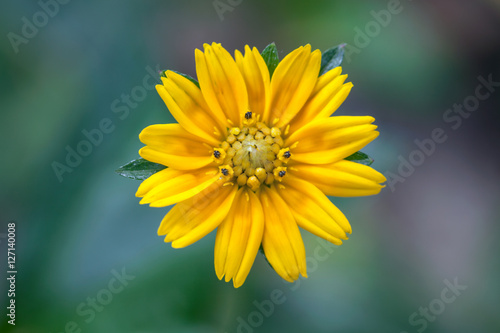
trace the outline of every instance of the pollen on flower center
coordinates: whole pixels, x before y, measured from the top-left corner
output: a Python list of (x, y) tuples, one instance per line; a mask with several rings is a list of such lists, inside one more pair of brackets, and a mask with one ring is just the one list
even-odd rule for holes
[(225, 139), (220, 146), (213, 149), (213, 158), (216, 163), (220, 164), (219, 169), (220, 176), (228, 182), (242, 186), (247, 186), (256, 191), (262, 184), (269, 185), (276, 181), (281, 182), (282, 178), (286, 176), (286, 166), (292, 155), (289, 148), (283, 147), (284, 142), (281, 136), (281, 130), (276, 127), (269, 127), (263, 122), (258, 121), (254, 114), (247, 112), (244, 116), (243, 126), (229, 128)]

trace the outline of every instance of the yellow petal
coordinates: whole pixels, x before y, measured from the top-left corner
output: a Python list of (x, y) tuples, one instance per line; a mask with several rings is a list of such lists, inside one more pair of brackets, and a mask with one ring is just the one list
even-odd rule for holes
[[(181, 171), (169, 168), (161, 171), (167, 176), (162, 178), (163, 182), (157, 183), (144, 195), (140, 203), (145, 204), (149, 203), (151, 207), (162, 207), (174, 204), (187, 199), (199, 193), (209, 186), (219, 178), (217, 169), (213, 167), (208, 167), (192, 171)], [(137, 193), (142, 192), (140, 187)]]
[(205, 53), (197, 49), (195, 52), (197, 74), (201, 90), (206, 101), (213, 113), (218, 119), (229, 120), (236, 125), (240, 123), (241, 116), (247, 111), (248, 105), (248, 98), (244, 80), (234, 60), (231, 56), (220, 44), (212, 43), (212, 45), (204, 44)]
[(319, 77), (312, 94), (311, 96), (313, 96), (323, 89), (326, 86), (336, 79), (341, 75), (342, 71), (342, 68), (343, 67), (339, 66), (332, 69)]
[(309, 99), (297, 116), (290, 122), (290, 130), (293, 132), (317, 118), (326, 118), (332, 115), (344, 101), (348, 95), (353, 85), (351, 82), (343, 84), (348, 75), (340, 75), (341, 71), (341, 67), (336, 67), (319, 78), (313, 91)]
[(261, 203), (256, 194), (252, 190), (247, 190), (248, 196), (246, 205), (249, 206), (247, 215), (240, 215), (240, 217), (246, 224), (247, 228), (250, 228), (249, 236), (246, 242), (247, 244), (244, 255), (243, 256), (237, 273), (233, 278), (233, 283), (235, 288), (241, 287), (249, 273), (261, 244), (264, 230), (264, 217)]
[(280, 195), (285, 201), (293, 212), (299, 226), (333, 243), (338, 245), (342, 244), (341, 239), (347, 239), (346, 232), (350, 234), (352, 230), (348, 221), (342, 212), (328, 199), (324, 193), (312, 184), (290, 174), (282, 181), (285, 187), (278, 190)]
[(164, 217), (161, 222), (157, 232), (158, 236), (170, 235), (171, 231), (178, 226), (179, 223), (185, 223), (186, 220), (183, 217), (183, 212), (178, 206), (180, 205), (174, 205)]
[(180, 124), (162, 124), (160, 125), (152, 125), (145, 128), (139, 136), (140, 140), (148, 146), (142, 148), (138, 153), (145, 159), (157, 163), (159, 163), (175, 169), (184, 170), (198, 169), (209, 164), (213, 161), (210, 151), (203, 143), (200, 138), (187, 132)]
[(264, 212), (265, 224), (264, 233), (262, 243), (265, 254), (269, 262), (278, 274), (284, 279), (290, 282), (297, 280), (300, 274), (307, 278), (306, 267), (305, 249), (300, 232), (290, 209), (284, 200), (278, 195), (274, 186), (270, 188), (263, 187), (260, 196)]
[(290, 135), (285, 142), (285, 146), (291, 146), (298, 141), (297, 146), (292, 149), (293, 159), (295, 161), (311, 164), (326, 164), (338, 161), (358, 151), (378, 136), (379, 133), (375, 130), (377, 126), (370, 124), (374, 121), (374, 117), (364, 116), (337, 116), (324, 119), (318, 119), (303, 127)]
[(238, 192), (234, 200), (232, 209), (230, 213), (218, 229), (216, 237), (215, 254), (215, 264), (217, 275), (220, 280), (224, 274), (226, 282), (232, 279), (235, 288), (240, 287), (245, 280), (252, 266), (261, 243), (264, 226), (264, 221), (262, 208), (259, 200), (256, 194), (247, 188), (243, 187)]
[(335, 163), (321, 165), (299, 164), (294, 166), (297, 176), (313, 184), (327, 195), (343, 197), (364, 196), (378, 194), (384, 186), (379, 184), (386, 181), (386, 178), (379, 172), (368, 166), (346, 160), (342, 160)]
[(270, 81), (269, 71), (265, 62), (261, 55), (255, 47), (251, 50), (247, 44), (245, 47), (245, 53), (244, 57), (237, 49), (235, 52), (235, 58), (237, 66), (242, 74), (247, 88), (248, 96), (249, 109), (254, 112), (263, 116), (265, 110), (269, 99)]
[(226, 261), (228, 253), (228, 249), (232, 233), (234, 217), (238, 208), (237, 203), (237, 196), (232, 205), (228, 214), (222, 223), (218, 227), (215, 241), (214, 254), (214, 265), (217, 277), (221, 280), (224, 276), (226, 272)]
[(138, 189), (136, 193), (136, 197), (142, 197), (145, 195), (155, 187), (162, 184), (167, 181), (171, 179), (179, 176), (183, 174), (183, 171), (172, 169), (170, 168), (166, 168), (152, 175), (142, 182)]
[(166, 71), (167, 77), (162, 77), (162, 81), (163, 85), (157, 85), (156, 89), (171, 113), (181, 126), (189, 132), (205, 140), (213, 145), (217, 145), (220, 141), (221, 137), (221, 130), (226, 130), (223, 125), (217, 123), (216, 119), (212, 114), (205, 101), (199, 88), (193, 83), (186, 78), (172, 71)]
[(233, 186), (221, 186), (220, 182), (215, 182), (205, 190), (187, 200), (181, 202), (174, 206), (168, 214), (164, 218), (158, 230), (158, 235), (166, 235), (165, 242), (172, 242), (172, 247), (177, 248), (185, 247), (197, 241), (207, 235), (217, 227), (227, 215), (232, 204), (236, 193), (237, 187)]
[(271, 99), (269, 111), (266, 114), (264, 119), (271, 123), (278, 119), (276, 126), (281, 127), (287, 125), (292, 118), (297, 114), (307, 101), (316, 84), (321, 63), (321, 53), (318, 49), (311, 53), (311, 46), (307, 45), (292, 52), (281, 61), (274, 72), (271, 81)]

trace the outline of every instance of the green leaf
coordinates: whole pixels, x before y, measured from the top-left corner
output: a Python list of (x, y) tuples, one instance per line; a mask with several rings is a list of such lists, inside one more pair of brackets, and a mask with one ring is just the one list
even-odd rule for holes
[[(199, 88), (200, 88), (199, 83), (197, 80), (192, 77), (188, 75), (177, 71), (171, 70), (171, 71), (176, 73), (186, 78), (193, 83)], [(160, 75), (162, 77), (166, 77), (165, 71), (162, 71)]]
[(366, 154), (360, 151), (357, 152), (345, 158), (345, 160), (353, 161), (354, 162), (369, 166), (374, 162), (374, 160)]
[(329, 49), (322, 53), (322, 57), (320, 71), (319, 76), (320, 76), (333, 69), (339, 66), (342, 62), (344, 54), (344, 49), (347, 44), (341, 44)]
[(276, 46), (274, 42), (266, 46), (266, 47), (261, 53), (262, 56), (268, 68), (270, 75), (271, 78), (279, 62), (279, 58)]
[(267, 256), (265, 254), (262, 244), (261, 244), (259, 248), (259, 252), (264, 256), (264, 258), (270, 267), (273, 268), (273, 267), (267, 258)]
[(146, 179), (157, 172), (162, 170), (166, 168), (166, 166), (148, 161), (142, 158), (139, 158), (128, 163), (122, 166), (118, 169), (114, 171), (124, 177), (130, 178), (131, 179), (142, 180)]

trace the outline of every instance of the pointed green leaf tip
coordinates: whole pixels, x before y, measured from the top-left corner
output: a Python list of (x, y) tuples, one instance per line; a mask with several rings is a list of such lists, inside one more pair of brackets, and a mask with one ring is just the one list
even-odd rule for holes
[(267, 258), (267, 256), (265, 254), (262, 244), (261, 244), (259, 248), (259, 252), (264, 256), (264, 258), (270, 267), (273, 268), (273, 267)]
[(122, 166), (118, 169), (114, 171), (124, 177), (137, 180), (144, 180), (157, 172), (162, 170), (166, 168), (166, 166), (148, 161), (142, 158), (140, 158), (130, 162)]
[(344, 54), (344, 49), (347, 44), (341, 44), (329, 49), (322, 53), (321, 65), (320, 70), (319, 76), (320, 76), (333, 69), (339, 66), (342, 62)]
[(357, 152), (345, 158), (345, 160), (353, 161), (354, 162), (365, 165), (370, 166), (374, 161), (373, 159), (366, 154), (360, 151)]
[(274, 42), (266, 46), (266, 47), (261, 53), (262, 56), (268, 68), (270, 75), (271, 78), (279, 62), (279, 58), (276, 46)]

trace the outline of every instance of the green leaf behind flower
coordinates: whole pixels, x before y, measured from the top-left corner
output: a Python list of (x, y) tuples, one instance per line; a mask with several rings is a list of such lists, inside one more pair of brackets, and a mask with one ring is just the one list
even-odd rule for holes
[(279, 58), (276, 46), (274, 42), (266, 46), (266, 47), (261, 53), (262, 56), (268, 68), (270, 75), (271, 78), (279, 62)]
[(357, 152), (345, 158), (345, 160), (353, 161), (354, 162), (365, 165), (370, 166), (374, 161), (373, 159), (366, 154), (360, 151)]
[(321, 64), (319, 76), (320, 76), (337, 67), (341, 65), (343, 59), (344, 53), (344, 49), (347, 44), (341, 44), (325, 51), (322, 54)]
[(273, 268), (273, 267), (269, 261), (266, 255), (265, 254), (262, 244), (261, 244), (259, 248), (259, 252), (264, 256), (264, 258), (270, 267)]
[(118, 169), (114, 171), (124, 177), (132, 179), (140, 180), (144, 180), (157, 172), (162, 170), (166, 168), (166, 166), (148, 161), (142, 158), (139, 158), (128, 163), (122, 166)]
[[(176, 73), (186, 78), (193, 83), (199, 88), (200, 88), (199, 82), (195, 79), (189, 75), (176, 71), (172, 70), (171, 71)], [(164, 71), (162, 71), (160, 75), (162, 77), (166, 77), (166, 70)]]

